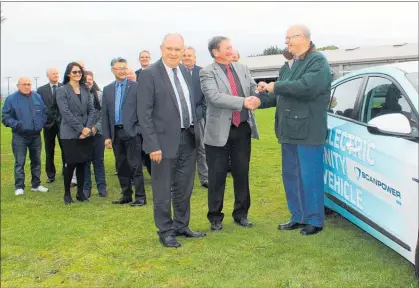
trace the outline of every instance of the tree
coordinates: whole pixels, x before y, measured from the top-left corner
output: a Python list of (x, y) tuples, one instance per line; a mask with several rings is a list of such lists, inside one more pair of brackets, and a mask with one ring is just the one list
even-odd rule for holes
[(278, 55), (283, 53), (283, 50), (279, 48), (276, 46), (271, 46), (265, 49), (264, 49), (262, 54), (253, 54), (248, 57), (252, 57), (263, 56), (272, 55)]
[(329, 46), (322, 47), (320, 48), (316, 48), (317, 51), (334, 50), (340, 49), (338, 47), (333, 45), (329, 45)]

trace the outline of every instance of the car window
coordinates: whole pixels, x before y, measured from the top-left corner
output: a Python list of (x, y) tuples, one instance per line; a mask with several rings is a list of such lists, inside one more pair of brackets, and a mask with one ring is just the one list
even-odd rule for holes
[(334, 88), (334, 93), (330, 94), (332, 95), (329, 107), (329, 112), (338, 115), (356, 120), (360, 120), (353, 114), (355, 104), (358, 94), (360, 88), (363, 82), (363, 78), (357, 78), (345, 82), (339, 85)]
[(362, 122), (367, 123), (372, 119), (378, 116), (393, 113), (400, 113), (406, 116), (410, 121), (412, 126), (412, 110), (410, 104), (402, 94), (400, 90), (391, 80), (381, 77), (373, 76), (375, 77), (369, 77), (365, 91), (362, 110)]

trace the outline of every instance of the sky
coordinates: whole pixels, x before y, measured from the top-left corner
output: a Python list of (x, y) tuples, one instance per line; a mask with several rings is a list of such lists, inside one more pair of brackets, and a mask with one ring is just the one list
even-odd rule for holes
[(165, 34), (173, 32), (181, 33), (185, 40), (185, 45), (196, 47), (197, 65), (206, 66), (212, 62), (207, 48), (208, 40), (214, 36), (222, 35), (230, 38), (234, 48), (238, 49), (242, 57), (260, 53), (269, 46), (285, 47), (284, 40), (287, 28), (294, 24), (304, 24), (310, 28), (313, 41), (317, 47), (335, 45), (341, 48), (418, 42), (418, 2), (402, 3), (343, 3), (339, 2), (331, 3), (317, 2), (295, 3), (282, 2), (272, 3), (221, 2), (205, 3), (194, 2), (146, 3), (75, 3), (44, 2), (38, 3), (1, 2), (1, 9), (6, 20), (1, 26), (1, 92), (7, 95), (7, 81), (5, 77), (10, 76), (11, 92), (15, 89), (18, 78), (22, 76), (38, 77), (38, 87), (47, 83), (46, 70), (49, 66), (59, 68), (61, 80), (66, 66), (70, 61), (83, 60), (87, 68), (95, 73), (96, 82), (102, 87), (114, 80), (110, 67), (110, 61), (117, 56), (126, 58), (130, 67), (139, 69), (138, 52), (144, 49), (150, 50), (153, 62), (160, 58), (160, 44)]

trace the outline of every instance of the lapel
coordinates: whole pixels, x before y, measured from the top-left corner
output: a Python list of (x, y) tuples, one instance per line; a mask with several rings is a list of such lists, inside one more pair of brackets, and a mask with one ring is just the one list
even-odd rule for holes
[(246, 84), (247, 79), (246, 75), (243, 70), (242, 72), (242, 67), (236, 63), (234, 62), (233, 61), (232, 65), (239, 79), (240, 83), (241, 86), (244, 93), (245, 98), (246, 96), (246, 89), (244, 85), (245, 82)]
[(88, 110), (88, 106), (89, 98), (90, 97), (89, 92), (85, 89), (81, 87), (80, 89), (81, 95), (81, 109), (86, 109), (86, 111)]
[[(53, 98), (53, 96), (50, 84), (49, 82), (45, 87), (46, 91), (45, 90), (46, 94), (46, 99), (43, 99), (45, 103), (45, 105), (46, 103), (49, 107), (52, 102)], [(42, 98), (44, 98), (43, 96)], [(58, 89), (58, 86), (57, 87)]]
[[(82, 107), (83, 107), (81, 102), (80, 101), (78, 97), (75, 93), (71, 85), (69, 84), (68, 83), (66, 88), (72, 100), (76, 105), (80, 111), (81, 113), (82, 111)], [(80, 91), (82, 94), (82, 89), (80, 86)], [(83, 98), (83, 95), (81, 95), (81, 98)]]
[(125, 101), (127, 97), (131, 87), (132, 86), (129, 80), (127, 81), (127, 85), (123, 94), (122, 104), (124, 104)]
[(220, 78), (227, 88), (229, 92), (229, 94), (233, 94), (232, 93), (229, 81), (228, 81), (227, 77), (224, 72), (219, 66), (218, 64), (214, 62), (212, 65), (212, 66), (219, 78)]
[(163, 63), (162, 59), (160, 59), (158, 64), (161, 76), (166, 86), (173, 101), (173, 102), (175, 105), (180, 116), (180, 109), (178, 105), (175, 93), (172, 85), (168, 75), (165, 67)]

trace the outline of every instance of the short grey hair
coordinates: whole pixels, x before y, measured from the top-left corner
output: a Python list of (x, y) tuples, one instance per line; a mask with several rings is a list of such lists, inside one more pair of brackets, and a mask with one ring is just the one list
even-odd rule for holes
[(292, 26), (292, 28), (300, 30), (302, 33), (306, 38), (311, 40), (311, 33), (310, 29), (306, 26), (301, 24), (297, 24), (297, 25)]
[(112, 59), (111, 63), (110, 64), (112, 68), (116, 63), (127, 63), (127, 60), (121, 57), (116, 58)]
[(147, 53), (151, 58), (151, 53), (147, 50), (142, 50), (139, 54), (139, 56), (140, 58), (142, 53)]
[(209, 40), (208, 47), (208, 49), (210, 53), (212, 58), (214, 58), (215, 57), (212, 51), (214, 49), (219, 49), (220, 47), (220, 43), (225, 40), (229, 40), (230, 39), (224, 36), (216, 36)]
[(185, 46), (185, 50), (188, 49), (190, 49), (194, 51), (194, 54), (196, 52), (195, 48), (194, 48), (191, 46)]
[(164, 45), (164, 43), (167, 39), (168, 38), (172, 36), (176, 36), (180, 37), (183, 42), (184, 42), (184, 40), (181, 34), (179, 33), (169, 33), (165, 35), (162, 41), (161, 45)]

